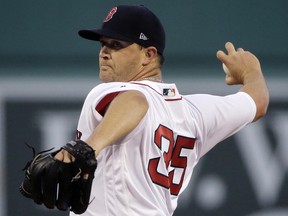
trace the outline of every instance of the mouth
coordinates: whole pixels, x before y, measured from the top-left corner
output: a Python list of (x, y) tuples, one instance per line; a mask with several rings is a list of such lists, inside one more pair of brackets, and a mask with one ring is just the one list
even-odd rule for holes
[(100, 67), (111, 67), (109, 63), (106, 61), (102, 61), (104, 60), (100, 61)]
[(106, 64), (100, 64), (100, 69), (102, 70), (106, 70), (110, 68), (111, 70), (111, 66)]

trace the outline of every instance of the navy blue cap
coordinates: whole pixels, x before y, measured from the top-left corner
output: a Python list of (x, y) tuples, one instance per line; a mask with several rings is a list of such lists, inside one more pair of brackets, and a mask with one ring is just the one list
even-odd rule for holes
[(80, 36), (86, 39), (92, 40), (99, 41), (100, 37), (103, 36), (110, 38), (136, 43), (144, 47), (153, 46), (157, 48), (158, 53), (163, 54), (165, 47), (165, 32), (163, 27), (160, 21), (156, 15), (147, 8), (143, 6), (136, 6), (121, 5), (112, 8), (104, 19), (101, 29), (89, 29), (81, 30), (78, 32)]

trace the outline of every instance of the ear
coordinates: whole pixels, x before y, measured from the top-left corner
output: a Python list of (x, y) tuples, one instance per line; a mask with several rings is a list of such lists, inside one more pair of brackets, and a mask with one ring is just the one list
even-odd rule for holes
[(157, 53), (157, 49), (155, 47), (152, 46), (144, 48), (145, 55), (145, 59), (144, 60), (143, 65), (145, 65), (149, 64), (152, 60), (156, 58), (158, 54)]

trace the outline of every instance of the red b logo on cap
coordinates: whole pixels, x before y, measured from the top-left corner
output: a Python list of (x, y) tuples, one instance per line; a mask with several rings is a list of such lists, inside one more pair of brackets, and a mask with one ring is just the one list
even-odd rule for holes
[(112, 20), (113, 15), (117, 12), (117, 7), (115, 7), (111, 9), (103, 21), (104, 22), (108, 22), (111, 18)]

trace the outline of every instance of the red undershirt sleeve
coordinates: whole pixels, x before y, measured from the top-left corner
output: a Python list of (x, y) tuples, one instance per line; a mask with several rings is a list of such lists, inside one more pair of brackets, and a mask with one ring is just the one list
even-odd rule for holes
[(102, 98), (100, 102), (96, 105), (95, 110), (102, 116), (104, 116), (109, 106), (109, 105), (113, 100), (120, 92), (113, 92), (106, 95), (106, 96)]

